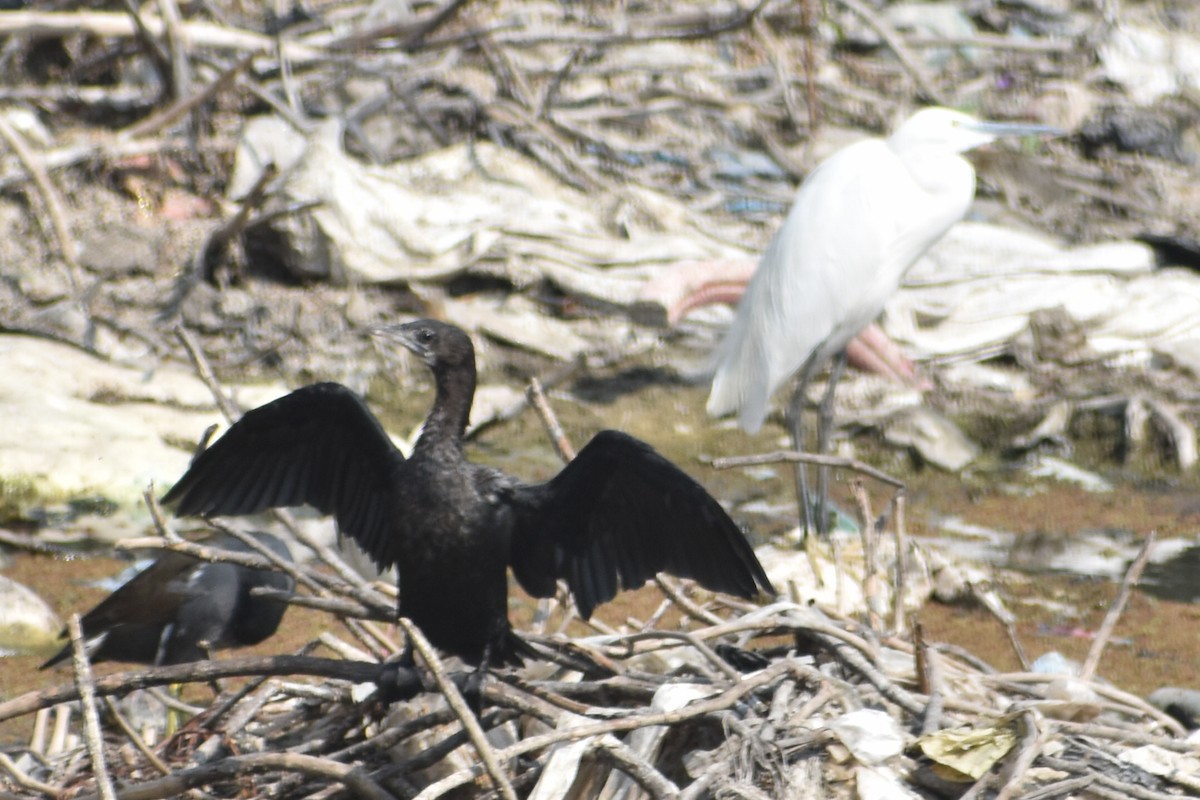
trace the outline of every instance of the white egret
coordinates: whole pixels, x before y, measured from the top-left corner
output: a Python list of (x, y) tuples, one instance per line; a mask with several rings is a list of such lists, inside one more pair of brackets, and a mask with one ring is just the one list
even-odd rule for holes
[[(801, 415), (807, 381), (819, 367), (845, 352), (846, 345), (879, 314), (911, 265), (967, 213), (974, 195), (976, 174), (962, 153), (1004, 136), (1059, 132), (1046, 126), (987, 122), (946, 108), (926, 108), (912, 115), (887, 139), (867, 139), (843, 148), (818, 165), (800, 186), (789, 214), (763, 256), (738, 307), (736, 317), (715, 355), (716, 370), (706, 411), (714, 417), (737, 412), (741, 428), (756, 433), (765, 418), (772, 394), (798, 371), (801, 376), (789, 410), (794, 446), (803, 450)], [(831, 412), (832, 390), (845, 359), (838, 358), (822, 408), (822, 450)]]

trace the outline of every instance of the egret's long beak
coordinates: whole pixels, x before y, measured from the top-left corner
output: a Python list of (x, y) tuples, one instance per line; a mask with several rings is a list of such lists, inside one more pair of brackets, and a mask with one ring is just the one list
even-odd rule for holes
[(1008, 137), (1032, 135), (1041, 135), (1057, 137), (1066, 135), (1069, 131), (1052, 126), (1028, 123), (1019, 123), (984, 121), (978, 121), (968, 124), (970, 129), (981, 134), (997, 137)]

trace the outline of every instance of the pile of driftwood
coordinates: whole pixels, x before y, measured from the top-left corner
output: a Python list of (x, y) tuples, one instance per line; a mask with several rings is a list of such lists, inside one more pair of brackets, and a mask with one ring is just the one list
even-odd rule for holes
[[(10, 298), (0, 286), (0, 303), (13, 327), (67, 339), (112, 356), (111, 338), (150, 347), (157, 356), (180, 354), (158, 321), (179, 315), (209, 336), (205, 347), (232, 362), (321, 371), (329, 368), (309, 345), (313, 337), (369, 318), (398, 303), (396, 290), (322, 300), (280, 290), (270, 300), (227, 296), (182, 299), (195, 280), (211, 278), (241, 287), (245, 271), (280, 261), (269, 236), (257, 237), (247, 255), (242, 236), (303, 208), (264, 208), (273, 191), (269, 178), (236, 207), (223, 204), (238, 133), (247, 117), (272, 116), (308, 135), (327, 117), (343, 123), (347, 150), (366, 161), (385, 165), (481, 138), (520, 153), (604, 210), (614, 242), (633, 230), (680, 231), (686, 224), (754, 251), (766, 242), (798, 179), (823, 155), (808, 148), (824, 126), (882, 131), (921, 102), (942, 102), (1002, 118), (1035, 116), (1073, 130), (1117, 98), (1096, 74), (1096, 54), (1115, 21), (1054, 3), (982, 4), (973, 10), (974, 35), (940, 36), (894, 12), (855, 0), (735, 3), (542, 4), (529, 2), (303, 3), (287, 9), (224, 0), (187, 5), (165, 0), (104, 12), (61, 1), (0, 13), (1, 61), (9, 78), (0, 94), (11, 110), (0, 115), (0, 189), (22, 196), (43, 224), (9, 232), (25, 262), (41, 265)], [(1039, 226), (1082, 240), (1181, 229), (1193, 205), (1169, 199), (1190, 177), (1165, 160), (1113, 151), (1100, 137), (1084, 150), (1064, 140), (1047, 156), (1004, 166), (1004, 154), (979, 162), (984, 185), (1002, 186), (1010, 206), (1035, 208)], [(94, 254), (96, 237), (129, 210), (107, 207), (116, 197), (156, 220), (173, 221), (157, 256), (122, 269)], [(516, 269), (468, 287), (531, 293), (545, 310), (578, 311), (573, 302)], [(436, 302), (454, 273), (416, 281), (414, 303)], [(76, 303), (68, 313), (37, 314), (59, 299)], [(683, 207), (654, 205), (656, 195), (679, 200)], [(172, 265), (190, 264), (181, 288)]]
[[(448, 669), (406, 619), (399, 628), (415, 644), (418, 667), (404, 691), (410, 698), (387, 706), (374, 691), (382, 659), (396, 652), (397, 642), (387, 625), (395, 601), (339, 564), (336, 556), (316, 546), (326, 564), (299, 566), (249, 553), (230, 554), (180, 540), (164, 528), (165, 540), (132, 542), (250, 566), (288, 570), (305, 589), (290, 601), (328, 610), (331, 628), (296, 655), (234, 658), (93, 677), (85, 656), (76, 654), (74, 684), (44, 689), (0, 704), (0, 720), (36, 713), (42, 717), (32, 745), (0, 752), (0, 782), (12, 796), (162, 798), (202, 789), (200, 796), (430, 798), (448, 795), (552, 798), (677, 797), (961, 797), (1178, 797), (1196, 791), (1193, 750), (1178, 722), (1141, 700), (1091, 677), (1128, 591), (1116, 602), (1080, 676), (998, 672), (961, 649), (894, 635), (878, 627), (785, 600), (758, 607), (660, 580), (665, 600), (652, 617), (587, 637), (566, 637), (569, 601), (541, 617), (528, 637), (549, 657), (525, 668), (488, 675), (473, 709), (459, 691), (468, 676)], [(216, 694), (164, 742), (148, 743), (112, 699), (148, 687), (208, 682)], [(82, 710), (82, 741), (73, 731), (63, 704)], [(45, 720), (56, 706), (59, 723), (49, 736)], [(332, 634), (333, 629), (351, 632), (356, 642)]]

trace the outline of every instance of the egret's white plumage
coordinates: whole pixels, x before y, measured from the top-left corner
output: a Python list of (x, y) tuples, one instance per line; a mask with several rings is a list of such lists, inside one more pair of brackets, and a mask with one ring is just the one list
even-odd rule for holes
[(908, 268), (956, 222), (964, 217), (975, 193), (975, 170), (960, 154), (1003, 135), (1050, 132), (1045, 126), (1009, 125), (981, 121), (960, 112), (942, 108), (926, 108), (909, 117), (888, 139), (866, 139), (840, 150), (820, 164), (802, 183), (790, 212), (765, 253), (739, 305), (735, 320), (716, 353), (716, 369), (707, 409), (713, 417), (738, 412), (741, 427), (755, 433), (764, 421), (772, 394), (802, 367), (816, 368), (843, 349), (856, 334), (878, 316)]

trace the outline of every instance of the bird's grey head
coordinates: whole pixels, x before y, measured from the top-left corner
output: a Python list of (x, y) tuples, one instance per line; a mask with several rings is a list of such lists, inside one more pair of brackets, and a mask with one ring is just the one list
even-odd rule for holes
[(420, 319), (408, 323), (381, 327), (374, 330), (373, 334), (386, 340), (396, 342), (412, 352), (431, 368), (460, 366), (474, 363), (474, 350), (470, 337), (462, 330), (452, 325), (432, 319)]
[(887, 141), (898, 151), (916, 148), (936, 148), (955, 153), (961, 153), (992, 142), (999, 137), (1042, 134), (1058, 135), (1063, 132), (1050, 126), (1019, 123), (1000, 123), (981, 120), (959, 111), (940, 107), (930, 107), (918, 111), (901, 124)]

